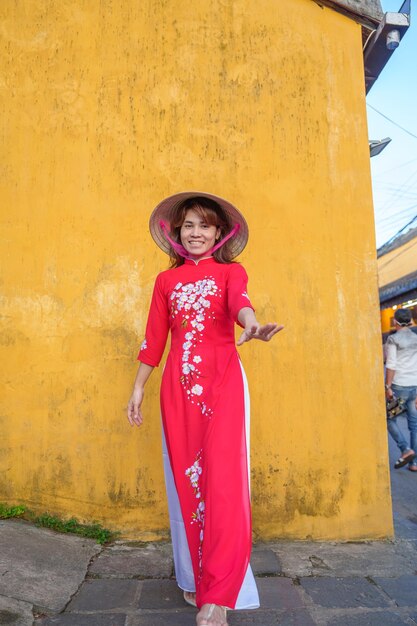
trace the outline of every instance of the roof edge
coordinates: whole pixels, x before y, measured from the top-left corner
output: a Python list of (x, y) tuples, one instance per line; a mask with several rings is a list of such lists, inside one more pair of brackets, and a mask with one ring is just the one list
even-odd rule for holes
[(356, 0), (313, 0), (318, 6), (326, 6), (333, 9), (338, 12), (343, 14), (361, 25), (373, 30), (377, 27), (383, 17), (384, 13), (379, 0), (365, 1), (360, 2)]
[(388, 242), (382, 245), (377, 251), (377, 258), (381, 258), (383, 256), (404, 245), (413, 239), (417, 237), (417, 227), (410, 229), (401, 235), (397, 235), (392, 239)]
[(404, 294), (414, 292), (417, 288), (417, 271), (415, 271), (379, 288), (379, 295), (380, 303), (384, 304), (395, 301), (399, 303), (404, 300)]

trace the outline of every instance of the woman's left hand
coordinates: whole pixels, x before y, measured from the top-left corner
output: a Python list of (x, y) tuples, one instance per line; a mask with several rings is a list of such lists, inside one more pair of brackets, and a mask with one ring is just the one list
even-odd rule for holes
[(244, 343), (253, 339), (258, 339), (264, 341), (269, 341), (273, 336), (284, 328), (284, 325), (279, 325), (275, 323), (270, 323), (263, 325), (257, 323), (250, 325), (247, 329), (246, 327), (244, 331), (237, 342), (238, 346)]

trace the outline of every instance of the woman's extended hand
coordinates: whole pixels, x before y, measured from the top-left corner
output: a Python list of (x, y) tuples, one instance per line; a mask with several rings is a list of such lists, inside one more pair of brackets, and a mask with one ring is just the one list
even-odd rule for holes
[(131, 426), (135, 425), (139, 427), (143, 422), (143, 417), (141, 411), (141, 405), (143, 400), (144, 394), (143, 388), (137, 388), (135, 387), (133, 391), (127, 407), (127, 417), (129, 422)]
[(270, 323), (263, 325), (258, 324), (260, 323), (253, 323), (247, 329), (246, 327), (244, 331), (237, 342), (238, 346), (252, 339), (258, 339), (264, 341), (269, 341), (277, 333), (285, 327), (283, 325), (279, 325), (275, 323)]

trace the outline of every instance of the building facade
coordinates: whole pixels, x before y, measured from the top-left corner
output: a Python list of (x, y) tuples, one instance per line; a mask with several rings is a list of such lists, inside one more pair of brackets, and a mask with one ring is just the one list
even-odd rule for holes
[(394, 330), (393, 322), (395, 309), (399, 307), (408, 307), (412, 309), (414, 319), (417, 321), (417, 228), (411, 228), (405, 233), (397, 237), (383, 246), (378, 251), (378, 268), (382, 331), (384, 335)]
[(252, 491), (255, 538), (363, 539), (391, 536), (392, 526), (378, 313), (378, 291), (362, 53), (363, 30), (377, 23), (381, 8), (377, 2), (316, 2), (312, 0), (281, 2), (155, 0), (151, 1), (63, 0), (57, 3), (25, 0), (0, 5), (2, 147), (3, 151), (0, 203), (6, 240), (4, 249), (2, 355), (4, 387), (0, 445), (0, 500), (86, 521), (97, 520), (129, 537), (143, 540), (168, 537), (168, 523), (162, 471), (158, 391), (161, 371), (155, 371), (148, 385), (144, 407), (145, 423), (140, 431), (130, 429), (125, 416), (155, 274), (167, 268), (167, 258), (154, 245), (147, 229), (150, 211), (164, 196), (187, 189), (205, 190), (226, 197), (244, 212), (250, 227), (250, 241), (240, 259), (249, 273), (249, 291), (260, 320), (276, 320), (286, 328), (270, 346), (253, 342), (240, 349), (252, 392)]

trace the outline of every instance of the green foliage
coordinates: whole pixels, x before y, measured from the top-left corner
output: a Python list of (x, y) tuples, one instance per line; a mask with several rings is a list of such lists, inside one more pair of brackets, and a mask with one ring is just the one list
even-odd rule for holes
[(0, 502), (0, 519), (12, 518), (22, 516), (26, 511), (26, 507), (23, 505), (14, 506), (10, 507)]
[(73, 518), (66, 520), (62, 520), (45, 512), (44, 514), (34, 517), (33, 521), (37, 526), (51, 529), (63, 533), (70, 533), (89, 538), (95, 539), (98, 543), (103, 544), (108, 543), (116, 535), (111, 531), (104, 528), (98, 523), (90, 524), (81, 524), (77, 519)]
[(67, 520), (63, 520), (48, 513), (37, 515), (22, 505), (11, 507), (0, 503), (0, 519), (20, 517), (29, 521), (40, 527), (47, 528), (62, 533), (69, 533), (93, 539), (100, 544), (105, 544), (115, 539), (119, 533), (110, 531), (97, 523), (89, 524), (83, 524), (74, 518)]

